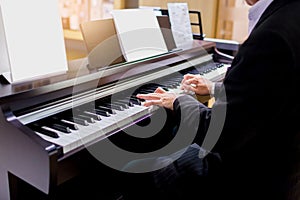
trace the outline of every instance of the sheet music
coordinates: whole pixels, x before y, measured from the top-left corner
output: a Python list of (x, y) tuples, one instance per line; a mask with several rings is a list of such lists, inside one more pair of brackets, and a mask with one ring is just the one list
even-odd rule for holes
[(121, 10), (114, 10), (112, 13), (122, 52), (126, 61), (133, 61), (157, 55), (168, 52), (167, 46), (166, 45), (158, 23), (157, 19), (153, 10), (143, 9), (125, 9)]
[(193, 37), (188, 7), (187, 3), (168, 3), (168, 9), (171, 26), (171, 27), (176, 45), (177, 46), (193, 41)]
[[(0, 60), (0, 67), (3, 68), (0, 72), (7, 75), (10, 82), (20, 82), (33, 79), (65, 72), (68, 70), (63, 31), (60, 17), (57, 0), (28, 0), (24, 1), (16, 0), (1, 0), (0, 3), (1, 8), (0, 19), (2, 22), (0, 29), (0, 41), (4, 42), (1, 48), (0, 53), (6, 52), (3, 60)], [(7, 74), (5, 70), (9, 70)]]

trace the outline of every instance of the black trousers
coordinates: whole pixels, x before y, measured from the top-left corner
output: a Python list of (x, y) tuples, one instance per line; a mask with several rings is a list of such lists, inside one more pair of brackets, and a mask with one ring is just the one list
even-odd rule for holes
[[(122, 184), (124, 200), (151, 200), (155, 200), (162, 199), (166, 200), (170, 199), (174, 200), (197, 199), (213, 199), (211, 190), (215, 187), (215, 181), (214, 180), (218, 173), (218, 169), (221, 164), (221, 160), (218, 154), (207, 153), (197, 145), (192, 145), (185, 149), (183, 154), (177, 159), (172, 161), (172, 156), (156, 158), (153, 162), (144, 161), (156, 165), (156, 166), (164, 162), (168, 162), (169, 164), (157, 170), (145, 173), (123, 173)], [(138, 167), (138, 165), (144, 164), (143, 161), (138, 161), (129, 167)]]

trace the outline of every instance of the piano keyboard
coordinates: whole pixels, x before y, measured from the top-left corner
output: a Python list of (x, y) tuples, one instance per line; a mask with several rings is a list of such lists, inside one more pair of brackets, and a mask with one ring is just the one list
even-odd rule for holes
[(217, 64), (216, 66), (210, 69), (208, 69), (205, 71), (200, 73), (200, 75), (209, 80), (213, 82), (221, 81), (224, 77), (227, 70), (230, 65), (228, 64)]
[[(177, 73), (168, 78), (156, 78), (155, 73), (148, 77), (146, 76), (134, 80), (134, 85), (139, 85), (144, 81), (141, 87), (131, 96), (122, 96), (117, 100), (112, 101), (108, 96), (102, 99), (93, 97), (93, 101), (91, 101), (86, 98), (80, 98), (93, 103), (73, 103), (71, 108), (66, 109), (58, 106), (56, 109), (50, 109), (46, 112), (39, 111), (34, 115), (39, 115), (38, 121), (36, 116), (19, 116), (19, 120), (24, 124), (30, 128), (37, 134), (44, 139), (54, 144), (61, 146), (64, 154), (97, 140), (100, 140), (148, 116), (158, 108), (156, 106), (148, 107), (142, 106), (141, 101), (134, 96), (138, 93), (151, 93), (159, 86), (171, 92), (180, 93), (184, 92), (180, 88), (180, 83), (182, 79), (183, 75)], [(221, 64), (217, 64), (212, 67), (211, 63), (206, 66), (202, 64), (201, 68), (194, 67), (192, 70), (184, 66), (177, 66), (177, 68), (182, 68), (185, 72), (181, 74), (189, 73), (200, 74), (204, 77), (212, 81), (217, 81), (222, 80), (229, 65)], [(161, 73), (169, 73), (169, 69), (164, 72), (163, 70), (158, 72), (160, 77), (162, 77)], [(144, 85), (148, 82), (153, 82), (154, 79), (156, 84), (152, 84)], [(117, 92), (122, 93), (122, 88)], [(49, 115), (50, 111), (54, 112), (53, 114)], [(106, 93), (102, 91), (98, 93)]]
[[(62, 125), (63, 129), (57, 127), (53, 127), (52, 124), (47, 123), (43, 124), (44, 123), (39, 124), (39, 128), (32, 128), (36, 133), (46, 140), (63, 147), (63, 153), (67, 153), (72, 150), (96, 140), (97, 139), (101, 139), (116, 131), (126, 127), (131, 124), (136, 120), (143, 118), (149, 114), (149, 108), (136, 104), (121, 111), (119, 110), (112, 110), (115, 112), (112, 114), (106, 114), (100, 115), (100, 113), (96, 114), (98, 112), (88, 112), (91, 114), (87, 114), (84, 112), (81, 113), (79, 118), (73, 121), (67, 118), (62, 118), (57, 120), (56, 123)], [(39, 130), (40, 128), (52, 132), (52, 134), (47, 134), (43, 133)], [(53, 133), (57, 134), (59, 137), (52, 137)], [(72, 126), (77, 128), (68, 128), (68, 124)]]

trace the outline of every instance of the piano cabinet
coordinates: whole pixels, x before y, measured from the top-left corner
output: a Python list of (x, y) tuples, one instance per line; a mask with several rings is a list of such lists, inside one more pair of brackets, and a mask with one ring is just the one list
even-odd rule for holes
[[(0, 200), (21, 199), (20, 187), (27, 184), (41, 193), (43, 197), (51, 199), (58, 199), (64, 185), (79, 175), (85, 174), (84, 170), (89, 171), (84, 164), (89, 163), (103, 174), (103, 185), (110, 192), (117, 194), (119, 190), (114, 187), (110, 177), (119, 173), (100, 163), (96, 164), (95, 159), (87, 151), (85, 145), (77, 141), (71, 143), (59, 143), (48, 135), (42, 133), (57, 133), (59, 138), (68, 136), (62, 136), (61, 129), (54, 129), (60, 127), (66, 121), (76, 126), (79, 130), (72, 130), (68, 126), (65, 130), (71, 130), (72, 134), (83, 131), (84, 127), (80, 122), (84, 122), (91, 126), (98, 123), (109, 123), (109, 119), (105, 120), (104, 114), (111, 110), (116, 110), (115, 114), (110, 113), (121, 125), (117, 128), (111, 124), (107, 125), (106, 132), (102, 130), (96, 130), (94, 135), (83, 138), (87, 141), (86, 145), (100, 145), (104, 141), (109, 139), (113, 140), (118, 144), (123, 145), (122, 141), (126, 141), (124, 148), (135, 151), (134, 147), (137, 141), (124, 139), (124, 130), (134, 124), (143, 123), (147, 124), (147, 119), (157, 113), (159, 109), (150, 110), (140, 104), (139, 100), (135, 99), (134, 95), (124, 96), (125, 91), (133, 91), (132, 87), (137, 88), (137, 92), (151, 92), (155, 89), (151, 84), (162, 86), (171, 91), (180, 92), (179, 88), (180, 80), (185, 73), (199, 73), (214, 81), (220, 81), (226, 72), (225, 67), (213, 59), (215, 43), (197, 40), (192, 44), (177, 51), (134, 62), (118, 64), (97, 69), (90, 69), (86, 66), (79, 66), (85, 70), (80, 71), (69, 66), (69, 70), (66, 74), (12, 85), (0, 77), (0, 139)], [(138, 151), (149, 151), (148, 147), (159, 148), (172, 137), (158, 137), (153, 140), (148, 140), (145, 146), (141, 144)], [(81, 112), (72, 123), (70, 117), (65, 118), (74, 109)], [(122, 111), (118, 109), (120, 105), (127, 110), (128, 117), (134, 119), (129, 122)], [(112, 95), (118, 96), (122, 98), (110, 103)], [(85, 110), (87, 105), (92, 105), (93, 110)], [(60, 123), (60, 125), (48, 124), (53, 121)], [(109, 110), (103, 111), (103, 106), (107, 106)], [(96, 121), (99, 114), (102, 120)], [(167, 131), (172, 126), (166, 125)], [(47, 129), (47, 131), (38, 132), (42, 129)], [(160, 145), (154, 146), (150, 145), (155, 143)], [(124, 106), (124, 102), (129, 105)], [(112, 194), (112, 198), (117, 197)]]
[(7, 112), (5, 117), (4, 112), (0, 112), (0, 124), (1, 129), (0, 136), (1, 137), (0, 144), (0, 157), (1, 161), (0, 170), (0, 199), (7, 200), (14, 196), (14, 192), (8, 189), (14, 189), (13, 180), (13, 176), (19, 177), (32, 185), (44, 193), (49, 193), (53, 189), (50, 183), (56, 182), (57, 155), (57, 151), (52, 144), (42, 139), (31, 133), (32, 131), (30, 130), (13, 117), (13, 115), (9, 116)]

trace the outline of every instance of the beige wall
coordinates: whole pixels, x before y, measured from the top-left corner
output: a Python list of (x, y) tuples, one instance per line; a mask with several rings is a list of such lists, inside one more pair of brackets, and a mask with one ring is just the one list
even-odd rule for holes
[[(168, 2), (187, 2), (190, 10), (200, 11), (201, 13), (203, 25), (203, 30), (206, 35), (206, 37), (235, 40), (241, 42), (247, 37), (248, 33), (248, 19), (247, 19), (249, 7), (245, 4), (244, 0), (114, 0), (114, 9), (120, 9), (137, 6), (145, 6), (160, 7), (166, 10)], [(78, 37), (73, 38), (73, 36), (69, 37), (69, 33), (66, 39), (78, 41)], [(80, 50), (80, 56), (84, 55), (83, 46)], [(191, 22), (194, 22), (195, 16), (191, 15)], [(76, 56), (71, 55), (72, 58), (79, 55), (76, 48)], [(198, 29), (194, 28), (193, 32), (198, 32)], [(81, 34), (78, 30), (75, 34)], [(72, 44), (69, 46), (73, 48)]]
[(250, 7), (246, 4), (244, 0), (220, 0), (218, 12), (217, 32), (216, 36), (217, 38), (226, 39), (230, 39), (235, 40), (240, 42), (244, 41), (248, 34), (248, 11)]
[[(204, 32), (207, 38), (208, 37), (235, 40), (241, 42), (247, 38), (248, 34), (248, 11), (250, 7), (245, 3), (245, 0), (139, 0), (139, 4), (142, 6), (155, 6), (163, 8), (167, 8), (167, 3), (172, 2), (187, 2), (190, 10), (197, 10), (201, 12), (202, 19)], [(193, 19), (191, 16), (191, 22)], [(195, 29), (192, 31), (196, 32)]]
[(114, 9), (121, 9), (125, 8), (125, 0), (114, 0)]
[[(178, 2), (187, 2), (188, 4), (189, 10), (193, 10), (200, 11), (201, 13), (202, 20), (203, 26), (203, 30), (207, 37), (215, 37), (216, 27), (217, 12), (218, 6), (218, 0), (139, 0), (139, 5), (142, 6), (149, 6), (160, 7), (164, 9), (168, 8), (167, 7), (167, 3)], [(191, 16), (192, 23), (195, 19), (195, 17)], [(197, 29), (193, 29), (194, 32), (197, 32)]]
[(139, 0), (114, 0), (114, 8), (117, 9), (132, 8), (138, 8), (139, 6)]

